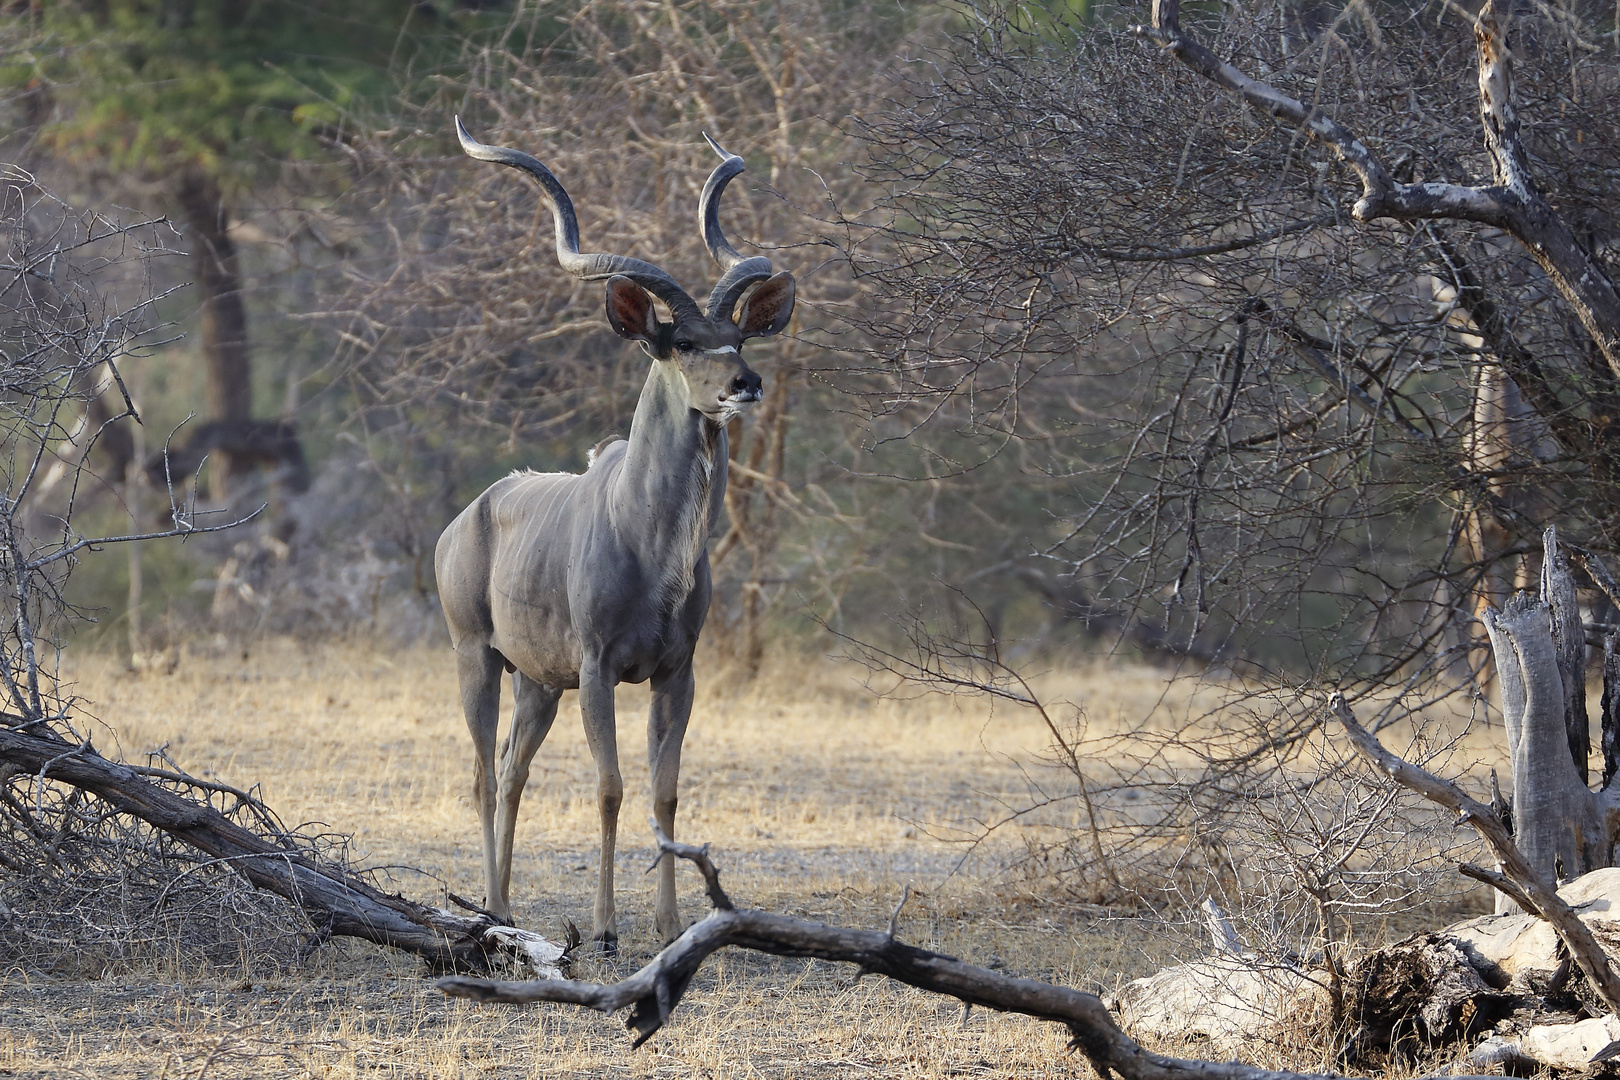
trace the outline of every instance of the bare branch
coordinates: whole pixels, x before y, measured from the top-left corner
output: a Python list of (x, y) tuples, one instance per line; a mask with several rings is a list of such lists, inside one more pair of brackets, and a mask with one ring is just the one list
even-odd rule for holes
[(1518, 117), (1513, 104), (1510, 56), (1493, 1), (1485, 3), (1473, 27), (1478, 46), (1480, 105), (1486, 148), (1491, 152), (1497, 184), (1473, 187), (1437, 182), (1404, 183), (1397, 181), (1381, 160), (1345, 125), (1227, 63), (1179, 26), (1179, 0), (1154, 0), (1152, 25), (1132, 27), (1133, 32), (1164, 47), (1188, 68), (1276, 118), (1293, 124), (1330, 148), (1359, 178), (1364, 192), (1351, 209), (1355, 220), (1366, 222), (1385, 217), (1401, 220), (1454, 219), (1495, 226), (1518, 239), (1555, 283), (1606, 360), (1616, 379), (1620, 379), (1620, 294), (1533, 183), (1519, 133)]
[(106, 545), (190, 536), (220, 532), (236, 528), (251, 522), (266, 510), (268, 504), (261, 504), (258, 508), (245, 516), (226, 523), (212, 526), (202, 526), (184, 524), (165, 530), (80, 540), (51, 552), (47, 555), (24, 564), (25, 570), (34, 571), (71, 556), (85, 549), (93, 549)]
[(1330, 216), (1323, 215), (1312, 219), (1282, 224), (1256, 232), (1252, 235), (1222, 242), (1180, 247), (1144, 246), (1123, 250), (1101, 247), (1088, 248), (1088, 252), (1096, 257), (1121, 262), (1151, 262), (1198, 258), (1237, 251), (1267, 243), (1273, 240), (1319, 227), (1333, 220)]
[(1535, 905), (1524, 891), (1520, 888), (1506, 875), (1471, 864), (1459, 864), (1458, 870), (1462, 875), (1491, 886), (1501, 892), (1526, 911), (1535, 911)]
[(674, 841), (663, 832), (655, 817), (650, 819), (660, 854), (648, 869), (649, 873), (659, 865), (664, 858), (671, 856), (687, 859), (695, 864), (704, 878), (709, 899), (717, 910), (733, 910), (732, 902), (719, 883), (719, 872), (708, 855), (708, 845), (696, 847)]
[(1131, 31), (1165, 48), (1186, 66), (1212, 82), (1234, 92), (1250, 104), (1275, 117), (1294, 124), (1329, 147), (1355, 172), (1363, 184), (1363, 196), (1351, 209), (1358, 221), (1369, 221), (1385, 216), (1403, 219), (1461, 218), (1505, 228), (1516, 207), (1507, 199), (1507, 190), (1496, 187), (1475, 188), (1443, 183), (1405, 184), (1397, 182), (1379, 158), (1346, 126), (1223, 61), (1179, 26), (1179, 0), (1154, 0), (1152, 26), (1134, 26)]

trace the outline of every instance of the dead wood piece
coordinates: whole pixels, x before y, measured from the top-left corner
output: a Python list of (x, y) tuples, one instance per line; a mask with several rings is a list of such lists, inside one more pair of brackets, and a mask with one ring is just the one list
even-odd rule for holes
[[(387, 894), (337, 866), (317, 860), (309, 852), (266, 837), (235, 822), (212, 807), (150, 782), (132, 767), (106, 759), (89, 746), (0, 726), (0, 763), (92, 793), (116, 808), (235, 868), (254, 886), (284, 897), (302, 909), (323, 934), (358, 938), (421, 955), (438, 970), (485, 970), (504, 947), (530, 960), (554, 950), (559, 958), (567, 951), (533, 935), (501, 941), (487, 935), (496, 925), (488, 916), (468, 917)], [(556, 957), (545, 962), (555, 968)]]
[(733, 903), (720, 885), (718, 869), (709, 857), (707, 844), (698, 847), (677, 842), (666, 835), (654, 817), (651, 824), (660, 852), (648, 872), (656, 869), (664, 858), (683, 858), (693, 862), (704, 878), (708, 897), (717, 910), (732, 910)]
[(1245, 950), (1245, 945), (1226, 913), (1217, 905), (1212, 897), (1206, 897), (1201, 906), (1212, 941), (1212, 947), (1215, 953), (1233, 956), (1242, 956)]
[(1346, 1050), (1346, 1060), (1359, 1064), (1378, 1065), (1422, 1051), (1471, 1039), (1511, 1013), (1518, 997), (1490, 983), (1460, 942), (1443, 934), (1427, 934), (1375, 951), (1363, 959), (1351, 973), (1351, 994), (1348, 1015), (1355, 1028)]
[[(1469, 1040), (1513, 1011), (1520, 998), (1505, 991), (1509, 978), (1498, 966), (1443, 932), (1410, 939), (1369, 954), (1348, 974), (1348, 1016), (1352, 1032), (1343, 1060), (1354, 1065), (1382, 1068), (1420, 1052)], [(1318, 1016), (1326, 1023), (1328, 1011), (1328, 973), (1253, 955), (1213, 955), (1130, 982), (1120, 993), (1117, 1012), (1122, 1028), (1135, 1038), (1156, 1042), (1204, 1041), (1207, 1053), (1241, 1057), (1295, 1038)]]
[[(1531, 970), (1549, 971), (1560, 965), (1562, 945), (1552, 926), (1534, 915), (1513, 913), (1481, 916), (1451, 924), (1440, 932), (1459, 941), (1470, 953), (1477, 967), (1483, 962), (1495, 964), (1509, 977)], [(1618, 958), (1610, 940), (1610, 927), (1620, 923), (1620, 867), (1599, 869), (1567, 883), (1558, 890), (1559, 895), (1593, 931), (1594, 935), (1614, 959)]]
[(1263, 1044), (1275, 1042), (1285, 1027), (1292, 1034), (1302, 1016), (1325, 1011), (1327, 973), (1302, 970), (1298, 965), (1252, 955), (1215, 954), (1129, 982), (1119, 993), (1117, 1013), (1122, 1028), (1135, 1038), (1154, 1043), (1183, 1043), (1198, 1039), (1205, 1053), (1236, 1057), (1252, 1054)]
[[(1588, 788), (1586, 781), (1585, 647), (1573, 580), (1552, 528), (1544, 534), (1544, 562), (1541, 597), (1518, 593), (1501, 607), (1482, 613), (1499, 674), (1504, 723), (1508, 736), (1514, 811), (1513, 841), (1534, 873), (1543, 880), (1569, 879), (1612, 863), (1605, 799)], [(1499, 912), (1509, 910), (1505, 900), (1497, 906)]]
[(1546, 1069), (1571, 1072), (1584, 1072), (1593, 1064), (1608, 1059), (1620, 1036), (1620, 1017), (1612, 1015), (1569, 1023), (1534, 1025), (1519, 1038), (1493, 1037), (1480, 1043), (1465, 1059), (1466, 1066), (1474, 1068), (1496, 1066), (1517, 1075), (1530, 1075)]

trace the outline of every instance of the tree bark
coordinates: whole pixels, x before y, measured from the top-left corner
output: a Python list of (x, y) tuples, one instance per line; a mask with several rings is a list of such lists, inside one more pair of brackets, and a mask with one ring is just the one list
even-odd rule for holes
[[(1558, 545), (1556, 527), (1548, 526), (1543, 535), (1544, 549), (1541, 580), (1541, 594), (1550, 611), (1552, 633), (1563, 706), (1563, 720), (1570, 754), (1581, 789), (1586, 791), (1589, 779), (1590, 738), (1585, 679), (1587, 646), (1576, 587), (1567, 558)], [(1597, 866), (1582, 867), (1569, 876), (1577, 876)], [(1598, 866), (1610, 865), (1607, 857)]]

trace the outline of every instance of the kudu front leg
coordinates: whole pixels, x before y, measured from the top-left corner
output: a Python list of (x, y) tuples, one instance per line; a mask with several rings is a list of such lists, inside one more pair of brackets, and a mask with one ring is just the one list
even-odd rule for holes
[(614, 864), (618, 816), (623, 796), (623, 782), (618, 763), (614, 701), (614, 683), (590, 663), (581, 669), (579, 694), (587, 744), (598, 768), (598, 799), (601, 822), (600, 862), (597, 897), (594, 910), (592, 939), (603, 955), (616, 955), (618, 938), (614, 897)]
[(478, 811), (481, 824), (486, 887), (485, 902), (493, 913), (502, 918), (510, 918), (505, 891), (501, 886), (496, 861), (495, 825), (496, 791), (495, 753), (499, 715), (500, 680), (504, 668), (499, 652), (481, 645), (465, 644), (457, 652), (458, 677), (464, 713), (474, 747), (473, 801)]
[(516, 821), (532, 758), (542, 744), (553, 724), (561, 691), (538, 683), (516, 671), (513, 675), (514, 710), (511, 730), (502, 746), (499, 762), (495, 823), (496, 863), (500, 912), (509, 911), (511, 872)]
[[(674, 822), (678, 798), (677, 793), (682, 745), (693, 703), (694, 683), (692, 670), (689, 664), (667, 678), (653, 680), (648, 735), (649, 770), (651, 774), (654, 816), (659, 828), (671, 839), (675, 838)], [(675, 890), (675, 857), (666, 855), (659, 864), (655, 911), (655, 930), (662, 942), (667, 943), (679, 936), (682, 930)]]

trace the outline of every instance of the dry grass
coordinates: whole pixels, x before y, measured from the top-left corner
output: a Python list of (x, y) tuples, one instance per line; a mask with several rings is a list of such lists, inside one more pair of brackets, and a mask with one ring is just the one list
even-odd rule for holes
[[(121, 973), (85, 984), (14, 970), (0, 979), (0, 1075), (238, 1076), (823, 1075), (1067, 1075), (1082, 1069), (1052, 1025), (974, 1012), (873, 978), (854, 983), (849, 968), (728, 953), (706, 969), (671, 1029), (633, 1053), (618, 1021), (569, 1009), (484, 1007), (439, 998), (410, 961), (368, 948), (342, 944), (325, 949), (301, 970), (276, 973), (245, 958), (240, 971)], [(686, 747), (679, 828), (684, 837), (710, 841), (739, 902), (851, 924), (882, 925), (907, 882), (920, 892), (901, 920), (901, 936), (919, 944), (1078, 986), (1110, 985), (1156, 966), (1166, 943), (1104, 916), (1046, 903), (1023, 883), (997, 877), (993, 852), (951, 875), (960, 849), (939, 839), (1024, 796), (1026, 766), (1049, 738), (1035, 718), (958, 699), (876, 700), (845, 668), (783, 663), (747, 692), (703, 688)], [(395, 884), (414, 895), (482, 894), (475, 814), (468, 799), (471, 760), (447, 649), (388, 652), (351, 645), (304, 648), (284, 641), (242, 658), (186, 659), (173, 675), (130, 675), (112, 660), (84, 657), (69, 674), (131, 756), (162, 743), (189, 770), (263, 785), (266, 799), (290, 822), (319, 820), (353, 836), (357, 854), (370, 865), (407, 864), (431, 875), (401, 874)], [(522, 816), (514, 881), (519, 922), (554, 933), (566, 917), (587, 926), (595, 864), (594, 770), (569, 698), (535, 764)], [(653, 953), (648, 841), (643, 688), (620, 689), (620, 741), (627, 788), (619, 866), (622, 957), (586, 967), (583, 977), (610, 978), (633, 969)], [(1161, 707), (1162, 677), (1143, 668), (1065, 675), (1064, 695), (1088, 701), (1095, 720), (1138, 719)], [(685, 867), (679, 879), (687, 918), (703, 912), (698, 877)]]
[[(705, 969), (670, 1028), (634, 1052), (619, 1021), (562, 1007), (483, 1007), (437, 996), (411, 959), (351, 943), (327, 946), (300, 969), (285, 972), (247, 956), (236, 970), (196, 972), (174, 963), (84, 982), (19, 970), (0, 973), (0, 1076), (243, 1077), (641, 1076), (1068, 1075), (1087, 1071), (1051, 1024), (976, 1012), (964, 1023), (959, 1006), (836, 966), (727, 952)], [(1069, 905), (999, 869), (1004, 852), (987, 847), (958, 870), (959, 838), (1026, 798), (1050, 733), (1032, 713), (963, 698), (881, 699), (832, 662), (781, 662), (748, 690), (728, 690), (704, 675), (685, 754), (679, 829), (683, 838), (709, 842), (738, 902), (853, 925), (882, 926), (906, 883), (916, 892), (901, 921), (901, 936), (917, 944), (1070, 985), (1102, 989), (1157, 968), (1176, 954), (1177, 940), (1139, 922)], [(106, 725), (128, 757), (162, 744), (191, 772), (262, 785), (265, 798), (289, 823), (320, 821), (354, 837), (353, 852), (366, 866), (401, 866), (393, 886), (418, 897), (482, 894), (476, 817), (468, 796), (471, 762), (449, 651), (272, 642), (251, 655), (188, 656), (173, 674), (131, 674), (110, 657), (82, 656), (67, 674)], [(595, 776), (570, 693), (534, 766), (519, 827), (514, 886), (518, 922), (554, 934), (567, 919), (588, 927), (596, 860)], [(645, 688), (619, 691), (621, 756), (627, 785), (619, 858), (621, 958), (582, 965), (581, 978), (611, 979), (630, 972), (654, 953), (645, 741)], [(1085, 707), (1094, 732), (1178, 726), (1210, 704), (1152, 669), (1113, 666), (1058, 671), (1043, 681), (1043, 693)], [(1430, 726), (1467, 732), (1452, 763), (1500, 760), (1499, 733), (1456, 715)], [(698, 876), (684, 866), (678, 879), (688, 920), (704, 911)], [(1432, 911), (1382, 928), (1391, 936), (1435, 924)]]

